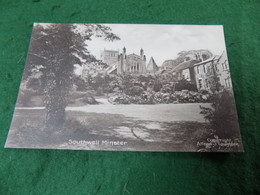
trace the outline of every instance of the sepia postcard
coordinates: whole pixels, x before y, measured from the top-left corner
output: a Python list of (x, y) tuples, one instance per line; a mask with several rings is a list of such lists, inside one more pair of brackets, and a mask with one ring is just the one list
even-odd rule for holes
[(134, 151), (222, 152), (243, 152), (243, 148), (232, 86), (231, 78), (222, 25), (163, 25), (119, 24), (69, 24), (47, 23), (34, 23), (26, 62), (12, 121), (5, 146), (7, 148), (31, 148), (87, 150)]

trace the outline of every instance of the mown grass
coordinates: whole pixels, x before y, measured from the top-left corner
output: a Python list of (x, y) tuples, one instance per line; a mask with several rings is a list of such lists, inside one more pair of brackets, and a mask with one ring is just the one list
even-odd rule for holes
[(86, 140), (90, 141), (95, 140), (114, 140), (125, 141), (129, 144), (125, 146), (110, 147), (106, 146), (100, 146), (91, 149), (112, 150), (126, 150), (161, 151), (197, 151), (197, 138), (206, 134), (209, 129), (209, 124), (196, 122), (160, 122), (139, 120), (118, 114), (92, 113), (87, 113), (72, 111), (68, 111), (66, 122), (62, 130), (56, 131), (50, 131), (44, 128), (44, 120), (45, 110), (16, 110), (14, 116), (12, 126), (9, 135), (8, 145), (13, 147), (32, 148), (55, 148), (78, 149), (89, 149), (87, 148), (80, 148), (72, 145), (67, 146), (68, 140)]

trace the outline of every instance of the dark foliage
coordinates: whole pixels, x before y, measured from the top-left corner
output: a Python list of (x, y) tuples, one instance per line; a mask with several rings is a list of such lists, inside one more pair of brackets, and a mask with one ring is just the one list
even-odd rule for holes
[[(69, 91), (72, 87), (74, 64), (81, 64), (80, 58), (85, 60), (88, 64), (96, 61), (95, 57), (90, 54), (86, 48), (85, 40), (91, 40), (91, 36), (102, 37), (107, 40), (112, 40), (119, 39), (117, 36), (110, 32), (111, 29), (102, 25), (90, 24), (43, 24), (36, 24), (33, 29), (32, 37), (27, 60), (27, 64), (28, 66), (24, 75), (23, 79), (26, 79), (33, 74), (32, 70), (37, 69), (42, 73), (40, 78), (44, 91), (44, 100), (46, 111), (46, 128), (50, 130), (55, 129), (59, 129), (63, 126), (65, 119), (65, 109), (69, 101), (68, 100)], [(80, 87), (83, 87), (82, 82)]]
[(28, 80), (26, 87), (32, 89), (36, 91), (38, 91), (42, 88), (38, 86), (41, 86), (41, 82), (40, 79), (36, 78), (32, 78)]
[(182, 81), (176, 82), (175, 89), (177, 91), (186, 90), (193, 91), (197, 91), (197, 87), (195, 83), (191, 83), (185, 80), (180, 80)]
[(215, 93), (212, 98), (212, 108), (204, 107), (201, 106), (202, 111), (200, 112), (204, 115), (205, 119), (209, 121), (214, 132), (214, 134), (221, 138), (223, 138), (228, 139), (226, 138), (234, 139), (239, 138), (238, 124), (238, 120), (237, 116), (235, 103), (233, 95), (233, 92), (229, 90), (224, 90), (221, 92)]
[(140, 86), (133, 86), (128, 89), (126, 94), (132, 96), (139, 96), (144, 93), (144, 88)]

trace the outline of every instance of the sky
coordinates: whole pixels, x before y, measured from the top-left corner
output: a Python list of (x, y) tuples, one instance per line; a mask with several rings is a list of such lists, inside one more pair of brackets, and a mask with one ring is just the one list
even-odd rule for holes
[(207, 49), (216, 55), (220, 55), (226, 48), (224, 39), (223, 26), (221, 25), (159, 25), (125, 24), (103, 24), (111, 28), (113, 33), (119, 36), (121, 40), (113, 41), (114, 42), (105, 41), (101, 38), (93, 38), (91, 41), (87, 41), (88, 49), (96, 58), (100, 59), (100, 54), (103, 49), (112, 50), (117, 50), (121, 53), (124, 46), (126, 49), (126, 53), (129, 54), (134, 53), (139, 55), (141, 47), (143, 49), (146, 56), (147, 64), (152, 56), (157, 64), (157, 65), (161, 66), (164, 61), (170, 59), (174, 59), (180, 51), (189, 50)]

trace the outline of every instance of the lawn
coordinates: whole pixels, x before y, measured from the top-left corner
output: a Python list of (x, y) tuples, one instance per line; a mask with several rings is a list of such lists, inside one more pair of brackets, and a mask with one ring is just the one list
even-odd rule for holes
[(7, 147), (30, 148), (46, 148), (69, 149), (104, 150), (127, 150), (150, 151), (197, 151), (197, 139), (209, 131), (209, 124), (204, 122), (187, 121), (167, 122), (162, 121), (140, 120), (136, 118), (126, 116), (121, 114), (101, 113), (73, 111), (67, 111), (66, 122), (62, 130), (53, 132), (50, 132), (44, 128), (44, 118), (45, 110), (19, 110), (17, 109), (14, 114), (13, 122), (12, 123), (9, 134), (9, 138), (6, 144)]

